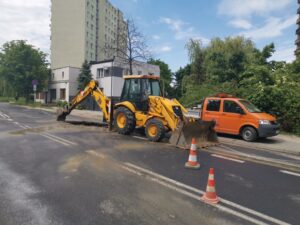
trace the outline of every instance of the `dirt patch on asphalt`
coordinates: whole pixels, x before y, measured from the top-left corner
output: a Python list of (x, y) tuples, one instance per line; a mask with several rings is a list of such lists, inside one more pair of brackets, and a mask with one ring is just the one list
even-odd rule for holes
[(116, 171), (121, 169), (116, 162), (108, 157), (108, 156), (93, 150), (87, 150), (85, 154), (81, 154), (77, 155), (67, 158), (63, 164), (59, 167), (59, 172), (66, 173), (74, 173), (78, 171), (81, 167), (88, 167), (98, 171), (103, 170), (112, 170)]
[(115, 149), (125, 151), (138, 151), (143, 150), (147, 148), (148, 148), (148, 147), (147, 143), (130, 142), (127, 142), (123, 143), (119, 143), (114, 146)]

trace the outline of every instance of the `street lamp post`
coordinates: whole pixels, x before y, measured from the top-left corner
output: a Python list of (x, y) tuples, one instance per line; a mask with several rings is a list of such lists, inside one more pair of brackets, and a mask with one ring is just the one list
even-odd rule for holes
[(114, 65), (115, 57), (114, 55), (111, 65), (110, 73), (111, 83), (111, 93), (110, 108), (110, 117), (109, 126), (109, 130), (112, 131), (113, 127), (113, 104), (114, 106), (113, 99), (113, 79)]

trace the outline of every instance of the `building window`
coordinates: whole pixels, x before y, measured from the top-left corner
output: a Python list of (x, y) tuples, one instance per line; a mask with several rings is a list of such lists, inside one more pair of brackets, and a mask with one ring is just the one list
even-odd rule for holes
[(66, 96), (66, 89), (60, 89), (60, 100), (65, 100)]
[(97, 74), (96, 78), (103, 78), (104, 76), (104, 69), (102, 68), (98, 68), (97, 70)]
[(62, 73), (62, 79), (64, 79), (64, 70)]
[(104, 71), (104, 77), (109, 77), (110, 75), (110, 68), (105, 68)]
[(55, 77), (55, 74), (53, 72), (52, 74), (52, 79), (56, 78)]
[(138, 75), (142, 75), (142, 71), (138, 71)]

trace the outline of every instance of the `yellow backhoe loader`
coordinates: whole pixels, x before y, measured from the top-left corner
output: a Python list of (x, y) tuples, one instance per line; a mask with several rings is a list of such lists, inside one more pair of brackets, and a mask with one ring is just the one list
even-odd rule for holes
[(217, 143), (217, 137), (214, 128), (214, 122), (208, 122), (187, 117), (188, 111), (175, 99), (169, 99), (162, 97), (159, 80), (158, 76), (138, 75), (124, 76), (125, 80), (120, 100), (121, 101), (113, 106), (113, 112), (109, 112), (110, 100), (103, 93), (98, 86), (97, 81), (91, 80), (84, 90), (78, 93), (67, 107), (58, 111), (57, 121), (65, 121), (67, 115), (80, 103), (89, 96), (93, 97), (102, 111), (105, 121), (109, 122), (113, 122), (115, 129), (121, 134), (128, 135), (132, 133), (136, 127), (141, 127), (145, 128), (145, 133), (148, 139), (155, 142), (162, 140), (167, 132), (171, 131), (170, 143), (178, 147), (189, 149), (192, 137), (196, 138), (198, 147), (202, 147)]

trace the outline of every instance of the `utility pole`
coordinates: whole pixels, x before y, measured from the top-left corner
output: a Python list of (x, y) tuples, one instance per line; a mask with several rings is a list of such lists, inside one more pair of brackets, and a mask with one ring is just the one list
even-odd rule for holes
[(114, 55), (111, 65), (110, 73), (111, 83), (111, 93), (110, 108), (110, 113), (109, 117), (110, 115), (109, 126), (109, 131), (112, 131), (113, 129), (113, 108), (114, 104), (113, 99), (113, 79), (114, 65), (115, 57)]

